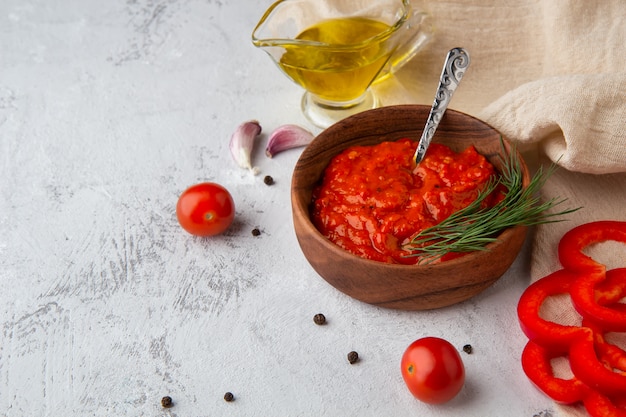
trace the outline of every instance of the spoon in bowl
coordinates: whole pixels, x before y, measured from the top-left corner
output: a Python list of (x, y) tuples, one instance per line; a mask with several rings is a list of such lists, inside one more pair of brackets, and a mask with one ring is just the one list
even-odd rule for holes
[(422, 160), (431, 142), (437, 128), (447, 108), (449, 103), (465, 72), (470, 63), (470, 57), (468, 52), (462, 48), (453, 48), (448, 53), (445, 60), (436, 95), (416, 150), (414, 156), (415, 165), (418, 165)]

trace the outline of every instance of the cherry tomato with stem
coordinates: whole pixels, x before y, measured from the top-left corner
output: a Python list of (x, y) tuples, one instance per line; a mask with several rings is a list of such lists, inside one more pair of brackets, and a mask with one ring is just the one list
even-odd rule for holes
[(232, 224), (235, 214), (235, 205), (231, 194), (222, 186), (216, 183), (206, 182), (194, 185), (185, 190), (179, 197), (176, 208), (176, 212), (178, 220), (182, 228), (191, 234), (199, 236), (211, 236), (221, 234)]
[(409, 390), (414, 396), (425, 403), (438, 404), (449, 401), (459, 393), (465, 383), (465, 369), (461, 358), (454, 346), (444, 339), (433, 337), (425, 337), (415, 341), (405, 350), (401, 362), (402, 375)]

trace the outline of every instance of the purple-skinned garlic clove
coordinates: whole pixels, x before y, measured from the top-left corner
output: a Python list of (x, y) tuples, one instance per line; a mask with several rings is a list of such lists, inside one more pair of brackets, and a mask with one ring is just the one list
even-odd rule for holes
[(268, 143), (266, 149), (266, 155), (271, 158), (280, 152), (293, 148), (305, 146), (311, 143), (315, 136), (309, 131), (297, 125), (288, 124), (279, 127), (272, 132), (268, 140)]
[(258, 174), (259, 170), (257, 167), (253, 167), (251, 161), (251, 155), (254, 145), (256, 139), (262, 130), (261, 126), (257, 120), (251, 120), (240, 124), (232, 135), (229, 144), (230, 151), (233, 158), (241, 168), (250, 170), (254, 175)]

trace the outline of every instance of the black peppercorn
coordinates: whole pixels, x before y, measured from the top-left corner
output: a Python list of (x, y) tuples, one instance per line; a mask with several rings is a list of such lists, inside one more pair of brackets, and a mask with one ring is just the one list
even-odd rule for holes
[(356, 351), (352, 351), (348, 353), (347, 358), (349, 363), (352, 364), (356, 363), (359, 359), (359, 356), (357, 352)]
[(264, 183), (269, 186), (274, 184), (274, 178), (269, 175), (268, 175), (264, 177)]
[(173, 406), (173, 401), (171, 397), (169, 396), (163, 396), (161, 400), (161, 404), (163, 408), (169, 408)]
[(471, 354), (473, 349), (472, 350), (472, 346), (469, 344), (467, 344), (463, 346), (463, 351), (468, 354)]
[(326, 319), (324, 315), (325, 314), (317, 313), (319, 314), (315, 314), (313, 319), (316, 325), (323, 325), (326, 323)]
[(256, 228), (252, 229), (252, 232), (251, 232), (253, 236), (258, 236), (262, 233), (261, 232), (258, 228)]
[(234, 395), (230, 392), (226, 392), (224, 395), (224, 399), (226, 402), (230, 402), (234, 401)]

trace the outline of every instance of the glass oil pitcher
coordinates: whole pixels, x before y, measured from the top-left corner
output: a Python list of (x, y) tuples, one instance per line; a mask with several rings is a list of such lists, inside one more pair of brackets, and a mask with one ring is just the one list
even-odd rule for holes
[(419, 10), (408, 0), (279, 0), (268, 9), (254, 30), (252, 36), (253, 44), (265, 50), (287, 76), (306, 90), (301, 103), (304, 114), (314, 125), (324, 128), (352, 114), (376, 107), (380, 104), (370, 89), (370, 85), (387, 77), (411, 59), (428, 40), (431, 34), (426, 22), (427, 14)]

